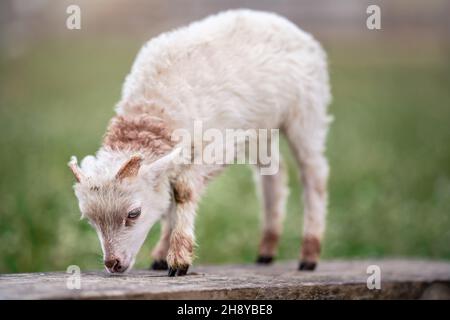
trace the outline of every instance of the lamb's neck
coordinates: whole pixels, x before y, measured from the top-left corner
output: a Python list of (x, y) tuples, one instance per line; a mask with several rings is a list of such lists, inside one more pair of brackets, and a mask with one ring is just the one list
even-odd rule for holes
[(162, 118), (153, 116), (145, 113), (135, 115), (119, 115), (112, 118), (109, 125), (103, 140), (103, 149), (115, 151), (122, 153), (140, 153), (154, 157), (159, 157), (167, 153), (172, 150), (175, 144), (171, 138), (172, 130), (169, 121)]

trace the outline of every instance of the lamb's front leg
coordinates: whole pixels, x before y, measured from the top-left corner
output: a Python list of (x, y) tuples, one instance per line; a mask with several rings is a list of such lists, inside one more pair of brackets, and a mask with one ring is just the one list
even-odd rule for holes
[(170, 245), (167, 260), (169, 268), (168, 276), (182, 276), (186, 274), (190, 265), (192, 264), (193, 256), (193, 250), (195, 243), (194, 228), (194, 224), (196, 213), (196, 199), (194, 187), (184, 182), (179, 182), (174, 185), (174, 195), (176, 206), (173, 216), (173, 228), (170, 240)]
[(190, 202), (178, 203), (175, 215), (175, 225), (171, 235), (169, 251), (167, 256), (167, 260), (169, 268), (169, 276), (181, 276), (186, 274), (190, 265), (192, 264), (193, 250), (195, 244), (194, 231), (195, 210), (196, 206)]

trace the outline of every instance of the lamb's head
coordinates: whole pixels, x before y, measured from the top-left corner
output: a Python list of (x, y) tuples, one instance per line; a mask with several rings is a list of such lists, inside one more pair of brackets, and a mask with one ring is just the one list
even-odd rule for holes
[(69, 165), (77, 181), (74, 188), (82, 215), (95, 229), (99, 237), (104, 257), (104, 263), (108, 273), (124, 272), (132, 268), (137, 254), (151, 228), (160, 217), (169, 210), (171, 199), (170, 187), (168, 172), (172, 167), (177, 151), (176, 150), (153, 162), (147, 163), (142, 155), (110, 155), (106, 152), (84, 158), (79, 168), (75, 156), (70, 160)]

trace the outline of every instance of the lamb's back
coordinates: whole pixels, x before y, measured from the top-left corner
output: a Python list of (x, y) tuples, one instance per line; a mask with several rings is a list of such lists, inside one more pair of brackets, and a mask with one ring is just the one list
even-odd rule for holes
[[(170, 32), (164, 33), (145, 44), (139, 53), (123, 87), (122, 99), (118, 106), (118, 113), (139, 112), (144, 108), (165, 108), (164, 112), (179, 118), (200, 118), (220, 116), (224, 124), (227, 116), (246, 108), (245, 113), (265, 113), (273, 120), (282, 116), (282, 107), (298, 93), (288, 89), (309, 75), (317, 60), (325, 59), (322, 49), (312, 36), (301, 30), (288, 20), (275, 14), (248, 10), (232, 10), (215, 15)], [(264, 109), (264, 105), (271, 108)]]

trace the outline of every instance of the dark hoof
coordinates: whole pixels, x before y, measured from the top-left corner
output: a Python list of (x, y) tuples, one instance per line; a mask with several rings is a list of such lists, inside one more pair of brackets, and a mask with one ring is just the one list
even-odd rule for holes
[(168, 265), (166, 260), (154, 260), (150, 268), (152, 270), (168, 270)]
[(169, 277), (182, 276), (186, 275), (189, 268), (189, 266), (180, 266), (182, 267), (175, 268), (169, 267), (168, 271), (168, 275)]
[(169, 267), (168, 272), (168, 276), (170, 277), (174, 277), (176, 275), (177, 269), (175, 269), (171, 267)]
[(304, 271), (312, 271), (316, 269), (317, 264), (318, 263), (314, 262), (301, 261), (298, 269)]
[(257, 264), (262, 264), (266, 265), (272, 263), (274, 259), (272, 256), (264, 256), (260, 255), (260, 257), (259, 255), (256, 261)]

